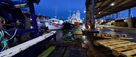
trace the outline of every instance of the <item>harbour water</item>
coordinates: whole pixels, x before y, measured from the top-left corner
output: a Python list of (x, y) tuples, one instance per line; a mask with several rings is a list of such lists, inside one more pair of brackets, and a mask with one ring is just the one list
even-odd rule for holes
[(49, 30), (52, 31), (56, 31), (56, 40), (61, 39), (59, 38), (63, 37), (64, 33), (63, 30)]

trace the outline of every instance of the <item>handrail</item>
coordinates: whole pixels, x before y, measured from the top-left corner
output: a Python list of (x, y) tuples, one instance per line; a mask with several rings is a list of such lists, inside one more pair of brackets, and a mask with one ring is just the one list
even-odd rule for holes
[(50, 33), (43, 35), (28, 41), (18, 45), (14, 47), (8, 49), (4, 51), (0, 52), (0, 57), (11, 57), (19, 53), (24, 50), (25, 50), (34, 45), (46, 39), (56, 33), (56, 31), (51, 31)]

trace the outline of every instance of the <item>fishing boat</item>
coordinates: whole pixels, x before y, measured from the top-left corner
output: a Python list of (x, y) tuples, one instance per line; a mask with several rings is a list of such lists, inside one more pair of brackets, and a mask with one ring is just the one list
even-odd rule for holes
[(80, 11), (77, 11), (76, 14), (73, 14), (72, 17), (68, 17), (68, 18), (69, 19), (64, 22), (68, 22), (75, 25), (79, 25), (79, 24), (83, 23), (81, 19), (80, 18)]
[(45, 24), (46, 26), (46, 28), (47, 26), (49, 30), (60, 29), (64, 28), (63, 27), (63, 20), (55, 19), (57, 18), (54, 18), (46, 20)]

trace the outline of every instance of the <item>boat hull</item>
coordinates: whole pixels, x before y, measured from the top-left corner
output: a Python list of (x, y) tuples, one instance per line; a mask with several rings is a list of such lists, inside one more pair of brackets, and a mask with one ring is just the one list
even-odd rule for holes
[(50, 23), (46, 22), (45, 24), (47, 28), (48, 27), (49, 30), (62, 29), (63, 27), (63, 25), (56, 25), (55, 27), (54, 23)]

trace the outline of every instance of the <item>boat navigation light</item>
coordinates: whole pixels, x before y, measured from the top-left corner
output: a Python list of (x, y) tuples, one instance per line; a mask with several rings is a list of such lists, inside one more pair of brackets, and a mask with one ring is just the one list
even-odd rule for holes
[(116, 3), (111, 3), (111, 6), (114, 6), (115, 4)]

